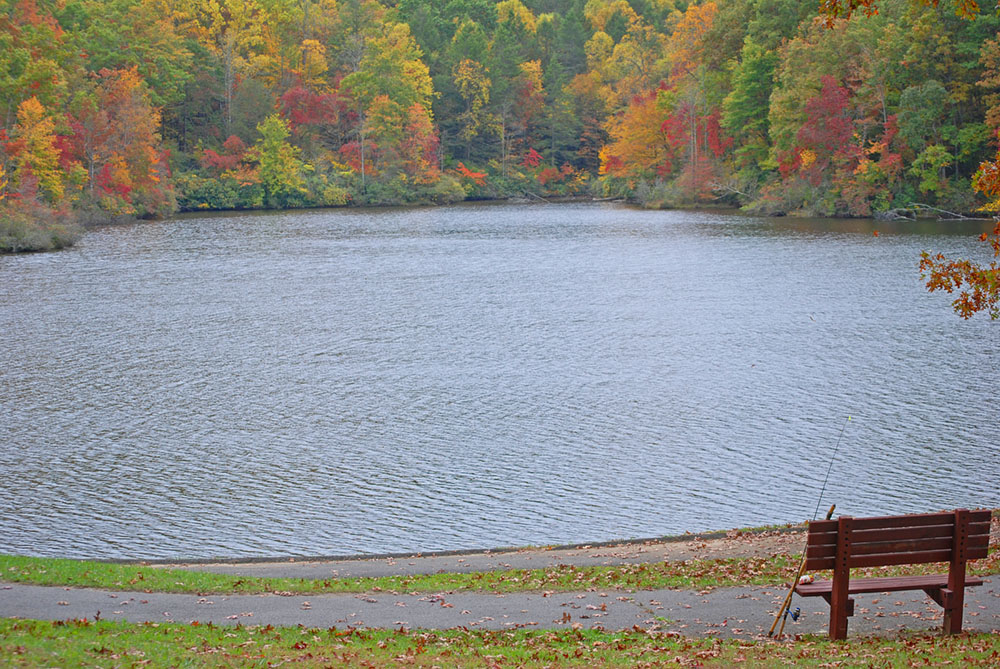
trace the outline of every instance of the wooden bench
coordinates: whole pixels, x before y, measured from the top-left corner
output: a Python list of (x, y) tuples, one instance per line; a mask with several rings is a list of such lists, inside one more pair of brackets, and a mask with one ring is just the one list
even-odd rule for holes
[[(982, 579), (966, 575), (967, 560), (986, 558), (988, 550), (991, 512), (987, 510), (973, 511), (963, 509), (952, 512), (865, 518), (840, 517), (836, 519), (809, 522), (805, 567), (806, 571), (833, 570), (833, 579), (795, 585), (795, 592), (801, 596), (822, 596), (831, 605), (829, 635), (831, 639), (846, 639), (849, 618), (854, 612), (854, 600), (849, 596), (860, 593), (923, 590), (944, 609), (944, 633), (960, 633), (962, 628), (965, 587), (982, 585)], [(947, 574), (859, 579), (850, 579), (851, 568), (928, 563), (947, 562), (951, 565)]]

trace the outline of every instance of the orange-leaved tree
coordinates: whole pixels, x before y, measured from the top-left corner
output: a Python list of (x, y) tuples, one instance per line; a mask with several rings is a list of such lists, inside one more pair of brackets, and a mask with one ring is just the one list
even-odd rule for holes
[[(991, 233), (980, 234), (980, 241), (989, 245), (994, 259), (987, 266), (968, 259), (950, 259), (941, 254), (922, 253), (920, 269), (929, 291), (943, 290), (949, 293), (960, 291), (958, 296), (952, 303), (957, 315), (967, 319), (978, 312), (987, 311), (994, 320), (1000, 317), (1000, 266), (996, 260), (1000, 255), (1000, 217)], [(981, 209), (985, 211), (1000, 212), (1000, 151), (994, 161), (984, 161), (972, 180), (974, 188), (990, 198), (990, 202)]]
[(167, 215), (174, 210), (173, 192), (168, 177), (167, 156), (160, 146), (160, 111), (151, 105), (147, 86), (135, 67), (116, 70), (102, 69), (98, 74), (99, 79), (96, 92), (99, 109), (107, 115), (107, 131), (100, 133), (100, 142), (95, 151), (102, 166), (95, 175), (101, 206), (111, 211), (146, 216)]
[[(873, 15), (878, 13), (878, 0), (820, 0), (820, 11), (831, 20), (838, 18), (849, 18), (855, 11), (860, 11), (869, 16)], [(980, 7), (977, 0), (953, 0), (956, 15), (966, 18), (972, 18), (980, 12)], [(918, 0), (922, 4), (937, 7), (940, 0)]]
[(678, 129), (669, 123), (668, 113), (661, 102), (667, 91), (662, 87), (642, 95), (635, 96), (629, 106), (608, 121), (607, 128), (612, 141), (602, 149), (599, 173), (603, 175), (621, 176), (633, 179), (663, 177), (670, 175), (682, 155), (685, 141), (684, 129)]

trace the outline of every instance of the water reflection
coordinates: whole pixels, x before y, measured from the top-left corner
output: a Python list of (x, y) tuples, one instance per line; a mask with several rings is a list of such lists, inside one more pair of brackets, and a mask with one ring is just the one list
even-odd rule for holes
[(960, 506), (1000, 506), (996, 420), (991, 398), (999, 361), (989, 320), (960, 321), (947, 310), (947, 298), (925, 293), (915, 270), (921, 249), (975, 254), (980, 223), (928, 224), (749, 218), (732, 214), (649, 212), (604, 205), (478, 206), (439, 209), (305, 212), (197, 217), (94, 231), (68, 253), (0, 259), (0, 322), (7, 344), (0, 353), (0, 424), (8, 438), (0, 454), (0, 551), (45, 555), (124, 557), (332, 554), (599, 540), (796, 520), (809, 516), (844, 417), (852, 415), (825, 499), (847, 513), (901, 512)]

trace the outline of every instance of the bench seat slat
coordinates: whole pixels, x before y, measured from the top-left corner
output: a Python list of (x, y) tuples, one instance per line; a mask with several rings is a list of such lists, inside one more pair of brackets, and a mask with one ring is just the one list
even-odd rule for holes
[(989, 552), (988, 545), (981, 545), (983, 546), (969, 547), (966, 550), (966, 559), (968, 560), (983, 559), (987, 557)]
[(883, 528), (853, 531), (851, 535), (851, 543), (855, 544), (873, 541), (884, 541), (945, 538), (952, 539), (954, 532), (954, 524), (939, 525), (891, 528)]
[(850, 550), (852, 555), (858, 556), (869, 555), (919, 552), (933, 550), (952, 550), (953, 538), (949, 536), (940, 538), (915, 539), (900, 541), (878, 541), (860, 542), (852, 540)]
[[(912, 590), (922, 590), (926, 588), (947, 588), (948, 574), (895, 577), (885, 577), (862, 579), (852, 579), (849, 583), (849, 594), (855, 594)], [(811, 583), (798, 585), (795, 589), (796, 593), (804, 597), (826, 595), (832, 591), (832, 580), (822, 580)], [(983, 579), (975, 576), (966, 576), (965, 587), (983, 586)]]
[[(850, 553), (854, 556), (898, 553), (902, 554), (930, 550), (950, 550), (952, 545), (952, 537), (946, 538), (924, 539), (917, 539), (905, 541), (850, 542)], [(836, 557), (836, 546), (807, 546), (807, 557)]]
[(905, 553), (866, 555), (848, 557), (849, 568), (857, 568), (887, 566), (906, 564), (920, 564), (938, 562), (948, 562), (951, 558), (951, 549), (938, 549), (940, 550), (917, 551)]
[(815, 532), (810, 530), (807, 536), (807, 545), (836, 545), (837, 535), (836, 531), (828, 532), (829, 531), (819, 532)]
[(952, 525), (954, 521), (954, 513), (934, 513), (932, 514), (913, 514), (901, 516), (891, 516), (858, 518), (854, 518), (854, 530), (912, 527), (921, 527), (939, 525)]
[[(950, 550), (937, 550), (906, 553), (896, 553), (869, 555), (850, 559), (850, 568), (877, 566), (885, 566), (928, 563), (933, 562), (947, 562), (950, 558)], [(814, 551), (815, 547), (810, 547), (807, 551), (806, 570), (811, 571), (823, 571), (833, 569), (835, 564), (835, 551)], [(966, 550), (966, 556), (968, 560), (983, 559), (988, 556), (988, 549), (984, 548)]]
[(815, 520), (813, 521), (809, 521), (808, 528), (810, 534), (817, 533), (832, 533), (836, 534), (837, 528), (837, 520)]
[(990, 520), (985, 521), (972, 523), (969, 524), (969, 531), (970, 535), (977, 535), (984, 534), (988, 535), (990, 531)]
[(970, 533), (967, 538), (967, 545), (972, 546), (988, 546), (991, 534), (987, 533)]
[[(877, 541), (857, 541), (857, 533), (852, 533), (851, 555), (866, 555), (922, 552), (930, 550), (941, 550), (950, 549), (952, 545), (952, 537), (924, 538), (915, 538), (908, 540), (896, 540), (892, 538), (899, 535), (890, 534)], [(988, 556), (989, 534), (969, 536), (966, 545), (967, 559), (982, 559)], [(836, 543), (808, 543), (806, 547), (806, 557), (810, 559), (833, 558), (836, 554)], [(900, 563), (907, 563), (903, 557)], [(821, 567), (809, 567), (816, 570)], [(869, 537), (875, 536), (868, 532)]]
[[(890, 516), (859, 518), (854, 518), (854, 530), (860, 530), (884, 528), (919, 527), (931, 525), (952, 525), (954, 517), (953, 513), (936, 513), (932, 514), (915, 514), (900, 516)], [(837, 520), (820, 520), (810, 521), (808, 525), (810, 534), (819, 533), (837, 533)], [(977, 527), (976, 533), (980, 533), (980, 524), (985, 524), (987, 531), (991, 517), (991, 510), (978, 510), (970, 512), (970, 527)]]
[(974, 510), (970, 511), (970, 524), (986, 523), (987, 525), (990, 523), (992, 516), (992, 511), (989, 509), (982, 509), (978, 510)]
[[(874, 567), (941, 562), (949, 562), (952, 551), (945, 549), (936, 550), (856, 556), (851, 556), (848, 561), (849, 568), (855, 568)], [(807, 570), (816, 571), (833, 569), (835, 561), (834, 557), (807, 558), (806, 565)]]
[[(936, 525), (952, 525), (954, 521), (954, 512), (922, 514), (915, 514), (900, 516), (891, 516), (858, 518), (854, 519), (854, 530), (861, 530), (881, 528), (916, 527)], [(988, 510), (970, 511), (970, 522), (975, 523), (988, 522), (992, 512)]]
[(807, 546), (806, 551), (806, 558), (833, 558), (836, 554), (836, 545), (822, 545), (820, 546)]
[[(907, 540), (912, 539), (931, 539), (945, 537), (952, 538), (954, 530), (953, 525), (934, 525), (932, 526), (924, 526), (897, 528), (858, 530), (852, 531), (852, 543), (860, 543), (872, 541)], [(989, 523), (978, 523), (969, 525), (968, 539), (976, 543), (988, 543), (990, 528)]]
[(835, 565), (835, 557), (821, 557), (819, 558), (807, 558), (805, 568), (808, 571), (824, 571), (833, 569)]

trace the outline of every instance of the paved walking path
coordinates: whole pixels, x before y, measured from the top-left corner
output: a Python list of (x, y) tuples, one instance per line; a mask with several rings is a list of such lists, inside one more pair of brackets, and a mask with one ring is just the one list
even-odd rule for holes
[[(511, 629), (520, 627), (556, 629), (578, 626), (611, 630), (637, 627), (675, 632), (683, 635), (746, 638), (765, 635), (786, 592), (783, 587), (737, 587), (702, 590), (643, 590), (611, 589), (564, 593), (520, 593), (501, 595), (478, 593), (398, 594), (386, 592), (318, 595), (182, 595), (0, 584), (0, 616), (42, 619), (97, 618), (112, 620), (258, 625), (302, 625), (321, 628), (340, 627)], [(707, 557), (767, 556), (801, 551), (802, 534), (772, 532), (765, 535), (735, 535), (622, 545), (396, 557), (179, 565), (188, 568), (258, 576), (317, 578), (541, 567), (562, 564), (613, 564)], [(850, 621), (850, 634), (890, 634), (902, 629), (931, 630), (941, 627), (942, 610), (921, 592), (858, 595), (855, 615)], [(1000, 631), (1000, 577), (993, 576), (981, 587), (967, 589), (965, 629), (983, 632)], [(795, 598), (793, 605), (803, 612), (798, 622), (787, 621), (786, 634), (821, 633), (827, 629), (828, 607), (821, 598)]]
[[(258, 625), (288, 625), (425, 629), (464, 627), (469, 629), (566, 628), (574, 626), (612, 630), (637, 627), (670, 631), (685, 635), (749, 638), (766, 633), (785, 592), (773, 587), (720, 588), (698, 592), (690, 590), (605, 590), (574, 593), (519, 593), (502, 595), (471, 593), (408, 594), (375, 593), (315, 595), (190, 595), (125, 592), (19, 585), (0, 585), (0, 616), (40, 619), (100, 618), (110, 620)], [(850, 621), (851, 634), (892, 633), (902, 629), (931, 630), (941, 626), (941, 609), (921, 593), (905, 592), (857, 597), (856, 614)], [(965, 628), (971, 631), (1000, 632), (1000, 584), (994, 576), (984, 586), (967, 590)], [(789, 621), (785, 632), (793, 634), (825, 632), (829, 610), (822, 598), (795, 599), (793, 606), (802, 607), (799, 622)]]

